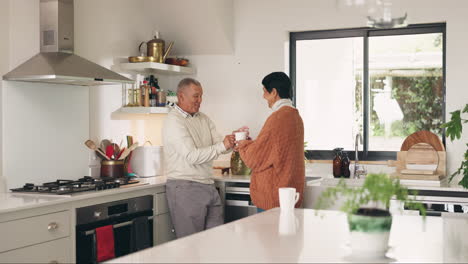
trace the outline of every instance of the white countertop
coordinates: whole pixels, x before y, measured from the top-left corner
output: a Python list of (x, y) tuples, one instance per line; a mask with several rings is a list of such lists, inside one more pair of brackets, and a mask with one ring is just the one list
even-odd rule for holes
[(109, 263), (126, 263), (209, 262), (284, 262), (383, 262), (394, 261), (407, 263), (412, 262), (468, 262), (468, 227), (468, 218), (427, 217), (425, 224), (420, 216), (394, 215), (387, 258), (373, 259), (362, 259), (357, 256), (353, 256), (347, 244), (349, 240), (349, 233), (345, 214), (335, 211), (320, 211), (318, 215), (311, 209), (296, 209), (292, 218), (280, 213), (279, 208), (271, 210), (214, 228), (183, 238), (112, 260)]
[[(17, 192), (0, 193), (0, 213), (6, 213), (21, 210), (69, 202), (98, 197), (102, 197), (108, 195), (113, 195), (121, 193), (130, 192), (137, 190), (141, 190), (166, 184), (166, 176), (157, 176), (159, 177), (137, 178), (141, 183), (124, 188), (120, 188), (97, 191), (88, 191), (62, 195), (50, 194), (21, 193)], [(246, 182), (250, 182), (250, 176), (238, 175), (220, 175), (211, 177), (216, 181)]]
[(216, 175), (212, 177), (210, 177), (216, 181), (231, 182), (250, 182), (251, 176), (249, 175), (234, 175), (228, 174), (230, 175)]
[(130, 186), (125, 188), (118, 188), (106, 190), (79, 192), (74, 194), (68, 195), (43, 194), (23, 193), (12, 192), (6, 193), (0, 193), (0, 213), (6, 213), (20, 210), (52, 205), (62, 203), (75, 201), (97, 197), (100, 197), (108, 195), (112, 195), (155, 187), (166, 183), (166, 177), (160, 176), (162, 177), (142, 178), (137, 178), (141, 182), (134, 186)]
[[(139, 185), (131, 187), (114, 189), (99, 191), (91, 191), (81, 192), (70, 195), (39, 194), (17, 193), (0, 193), (0, 213), (3, 213), (32, 208), (51, 205), (96, 197), (111, 195), (145, 189), (163, 185), (166, 183), (166, 176), (157, 176), (159, 177), (142, 178), (138, 178), (141, 183), (145, 183), (147, 185)], [(251, 175), (215, 175), (211, 178), (216, 181), (229, 182), (250, 182)], [(408, 187), (411, 189), (418, 189), (440, 191), (468, 192), (468, 190), (457, 188), (425, 187)], [(318, 184), (325, 186), (331, 186), (337, 183), (339, 179), (330, 178), (326, 178), (326, 181), (323, 180), (319, 181), (313, 180)], [(353, 180), (355, 179), (346, 179), (351, 186), (362, 184), (363, 179)]]

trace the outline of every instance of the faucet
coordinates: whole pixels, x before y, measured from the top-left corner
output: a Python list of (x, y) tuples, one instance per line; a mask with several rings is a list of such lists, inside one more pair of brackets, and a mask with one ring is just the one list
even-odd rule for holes
[(358, 146), (359, 142), (363, 143), (363, 141), (362, 137), (360, 133), (357, 133), (355, 139), (355, 161), (353, 173), (353, 178), (355, 179), (359, 179), (361, 175), (365, 175), (366, 173), (364, 166), (359, 166), (358, 151)]

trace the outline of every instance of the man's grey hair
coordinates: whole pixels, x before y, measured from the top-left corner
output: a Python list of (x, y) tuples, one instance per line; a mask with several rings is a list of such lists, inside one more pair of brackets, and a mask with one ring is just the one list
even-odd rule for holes
[(178, 93), (182, 92), (185, 88), (192, 84), (198, 86), (202, 87), (201, 86), (200, 82), (192, 78), (183, 78), (179, 83), (177, 87), (177, 93)]

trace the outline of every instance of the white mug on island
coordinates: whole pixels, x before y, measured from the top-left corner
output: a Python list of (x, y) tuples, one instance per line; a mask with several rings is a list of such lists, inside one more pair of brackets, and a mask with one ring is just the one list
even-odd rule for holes
[(279, 200), (280, 204), (281, 212), (292, 212), (295, 206), (295, 204), (298, 202), (300, 195), (298, 191), (297, 193), (295, 188), (283, 187), (279, 189)]

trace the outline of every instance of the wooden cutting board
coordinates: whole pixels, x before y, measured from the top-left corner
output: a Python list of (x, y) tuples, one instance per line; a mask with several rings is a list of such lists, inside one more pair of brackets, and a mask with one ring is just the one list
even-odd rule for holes
[(397, 154), (397, 161), (396, 161), (388, 165), (392, 165), (396, 167), (396, 173), (391, 177), (397, 177), (401, 179), (422, 180), (438, 180), (442, 179), (446, 177), (446, 151), (437, 151), (438, 159), (438, 163), (436, 171), (432, 174), (405, 174), (401, 172), (406, 170), (406, 159), (408, 151), (398, 151)]
[(400, 150), (403, 151), (407, 151), (414, 145), (418, 143), (425, 143), (429, 144), (437, 151), (445, 151), (445, 148), (442, 142), (438, 136), (433, 133), (429, 131), (422, 130), (414, 133), (408, 136), (404, 141), (402, 145)]
[[(408, 174), (434, 174), (433, 172), (437, 169), (438, 165), (439, 158), (437, 152), (430, 144), (426, 143), (417, 143), (410, 148), (407, 152), (406, 159), (405, 158), (406, 165), (406, 169), (401, 171), (401, 173)], [(420, 173), (416, 171), (432, 171), (432, 173)]]

